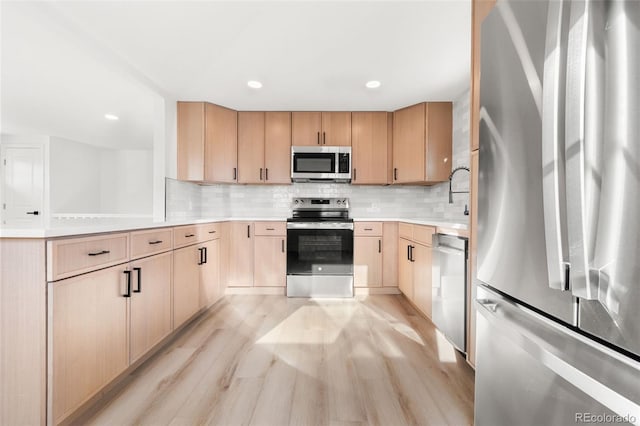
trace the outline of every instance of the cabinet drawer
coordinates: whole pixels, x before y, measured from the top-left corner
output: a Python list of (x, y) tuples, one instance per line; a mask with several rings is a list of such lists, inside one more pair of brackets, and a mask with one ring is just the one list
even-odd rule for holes
[(199, 241), (204, 241), (221, 238), (221, 223), (209, 223), (207, 224), (198, 225), (198, 237)]
[(48, 241), (48, 280), (53, 281), (129, 261), (129, 233), (124, 233), (99, 236)]
[(399, 237), (409, 239), (409, 240), (413, 239), (413, 225), (406, 223), (400, 222), (398, 225), (398, 233)]
[(159, 229), (131, 232), (130, 237), (130, 247), (131, 259), (135, 259), (170, 250), (173, 248), (173, 228), (162, 228)]
[(267, 221), (265, 222), (255, 222), (255, 236), (286, 236), (286, 222)]
[(383, 226), (382, 222), (354, 222), (354, 236), (382, 236), (382, 232)]
[(188, 245), (197, 243), (200, 240), (198, 225), (190, 225), (186, 226), (182, 226), (173, 228), (174, 242), (174, 248), (184, 247)]
[(428, 246), (432, 246), (432, 237), (435, 232), (435, 228), (429, 226), (413, 225), (413, 240), (420, 243), (424, 244)]

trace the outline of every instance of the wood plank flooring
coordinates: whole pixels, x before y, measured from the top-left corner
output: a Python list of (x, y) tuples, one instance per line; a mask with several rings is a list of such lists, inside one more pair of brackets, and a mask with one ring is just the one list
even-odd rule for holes
[(123, 386), (80, 419), (78, 423), (100, 425), (201, 425), (350, 425), (361, 424), (384, 425), (467, 425), (473, 423), (473, 371), (447, 341), (400, 296), (363, 296), (348, 300), (288, 299), (282, 296), (259, 296), (235, 295), (226, 297), (186, 329), (181, 336), (136, 370)]

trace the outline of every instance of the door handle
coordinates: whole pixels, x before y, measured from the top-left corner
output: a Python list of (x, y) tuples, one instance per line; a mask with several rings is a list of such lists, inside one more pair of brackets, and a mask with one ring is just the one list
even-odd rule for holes
[(259, 173), (259, 180), (262, 181), (263, 179), (263, 168), (260, 168)]
[(378, 252), (381, 253), (381, 241), (379, 238), (378, 243)]
[(133, 290), (134, 293), (141, 293), (141, 287), (142, 277), (141, 268), (139, 267), (134, 267), (133, 270), (136, 271), (137, 271), (137, 281), (138, 285), (136, 290)]
[(131, 271), (127, 270), (123, 271), (127, 278), (127, 282), (126, 286), (127, 288), (127, 292), (122, 296), (126, 298), (132, 297), (131, 296)]
[(397, 180), (397, 168), (394, 168), (394, 180)]
[(26, 214), (31, 215), (37, 215), (35, 216), (39, 215), (39, 211), (36, 210), (31, 212), (26, 212)]
[(407, 245), (407, 260), (411, 261), (411, 246), (409, 245)]

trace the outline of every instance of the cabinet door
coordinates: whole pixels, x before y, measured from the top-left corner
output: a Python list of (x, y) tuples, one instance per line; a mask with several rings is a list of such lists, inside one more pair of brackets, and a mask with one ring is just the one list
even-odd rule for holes
[(220, 284), (220, 270), (219, 266), (220, 248), (220, 240), (218, 239), (207, 242), (203, 246), (205, 249), (205, 262), (200, 269), (200, 289), (201, 307), (207, 308), (219, 300), (222, 295)]
[(426, 104), (427, 112), (427, 135), (426, 144), (427, 148), (426, 169), (426, 180), (429, 182), (447, 182), (452, 169), (452, 102), (430, 102)]
[(352, 180), (353, 184), (387, 184), (388, 170), (387, 158), (388, 150), (388, 118), (386, 112), (354, 112), (352, 115), (352, 122), (351, 126), (352, 134), (352, 151), (353, 159), (352, 163), (353, 167)]
[(388, 287), (398, 287), (398, 222), (384, 222), (383, 225), (383, 266), (383, 286)]
[(53, 418), (49, 420), (56, 425), (106, 385), (129, 366), (129, 327), (128, 316), (129, 298), (123, 296), (126, 292), (126, 265), (121, 265), (52, 283), (50, 287), (50, 315), (52, 351), (51, 391)]
[(230, 229), (229, 252), (228, 286), (233, 287), (253, 287), (254, 252), (253, 226), (252, 222), (230, 222)]
[(267, 287), (284, 287), (286, 284), (286, 236), (275, 237), (269, 236), (257, 236), (255, 239), (254, 251), (255, 261), (254, 286)]
[(223, 296), (228, 285), (230, 257), (230, 230), (231, 222), (224, 222), (219, 225), (220, 229), (219, 250), (219, 272), (220, 292)]
[(354, 287), (382, 287), (382, 237), (354, 237)]
[(179, 327), (200, 309), (200, 250), (201, 246), (192, 245), (174, 251), (174, 260), (173, 301), (173, 307), (174, 329)]
[(393, 112), (394, 113), (393, 132), (393, 165), (394, 183), (400, 183), (423, 182), (425, 179), (425, 155), (426, 109), (425, 102)]
[(272, 184), (291, 184), (291, 113), (287, 112), (266, 112), (265, 117), (265, 177), (265, 182)]
[(413, 256), (413, 281), (414, 303), (427, 317), (431, 318), (432, 314), (432, 248), (421, 244), (414, 243)]
[(322, 144), (321, 136), (322, 126), (322, 116), (320, 112), (292, 112), (292, 146), (303, 146), (318, 145)]
[(351, 112), (322, 112), (322, 136), (321, 144), (329, 146), (351, 146)]
[(237, 112), (217, 105), (206, 103), (205, 109), (205, 181), (210, 182), (233, 183), (237, 182)]
[(171, 332), (171, 284), (173, 256), (173, 252), (169, 252), (132, 262), (132, 293), (130, 302), (131, 306), (130, 312), (131, 322), (130, 332), (131, 336), (131, 343), (130, 358), (132, 363), (149, 350)]
[(265, 112), (238, 112), (238, 183), (264, 183), (265, 128)]
[(205, 104), (202, 102), (177, 102), (177, 177), (179, 180), (200, 181), (204, 181), (204, 166), (205, 160), (204, 156), (205, 132)]
[(410, 260), (409, 255), (409, 248), (412, 244), (410, 241), (403, 238), (399, 238), (398, 243), (398, 285), (400, 290), (409, 300), (413, 300), (413, 264)]

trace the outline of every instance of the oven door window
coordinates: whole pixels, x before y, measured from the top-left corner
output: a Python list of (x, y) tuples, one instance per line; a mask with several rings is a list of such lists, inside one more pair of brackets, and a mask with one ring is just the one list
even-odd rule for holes
[(293, 168), (295, 173), (334, 173), (336, 166), (335, 162), (337, 156), (333, 153), (295, 153), (294, 156)]
[(318, 230), (309, 229), (299, 230), (290, 229), (287, 233), (287, 273), (291, 275), (348, 275), (353, 273), (353, 230), (330, 230), (326, 229)]

